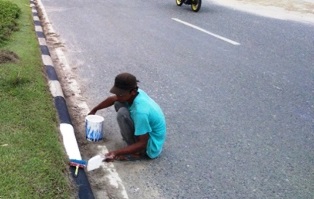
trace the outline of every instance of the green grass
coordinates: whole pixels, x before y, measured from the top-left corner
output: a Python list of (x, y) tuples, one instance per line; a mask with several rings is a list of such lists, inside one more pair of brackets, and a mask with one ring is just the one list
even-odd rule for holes
[(20, 13), (20, 8), (15, 4), (11, 2), (1, 0), (0, 3), (0, 45), (3, 44), (6, 39), (8, 39), (8, 38), (13, 31), (17, 30), (17, 24), (16, 19), (19, 17)]
[[(8, 50), (14, 52), (18, 57), (18, 61), (11, 63), (0, 64), (0, 155), (1, 159), (0, 164), (0, 198), (33, 198), (73, 198), (75, 191), (72, 186), (70, 174), (67, 168), (68, 160), (63, 148), (58, 127), (58, 121), (52, 98), (46, 80), (41, 59), (39, 46), (34, 29), (31, 10), (29, 6), (29, 0), (8, 0), (16, 4), (21, 10), (18, 20), (18, 31), (11, 32), (4, 45), (2, 45), (0, 50)], [(0, 3), (0, 11), (2, 8)]]

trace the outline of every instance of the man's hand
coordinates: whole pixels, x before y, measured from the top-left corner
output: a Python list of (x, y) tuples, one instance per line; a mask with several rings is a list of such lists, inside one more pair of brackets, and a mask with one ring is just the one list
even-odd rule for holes
[(92, 110), (87, 114), (90, 115), (95, 115), (95, 114), (97, 111)]
[[(115, 160), (125, 160), (130, 159), (126, 156), (132, 155), (139, 156), (138, 154), (145, 152), (147, 144), (149, 138), (149, 134), (147, 132), (146, 134), (138, 136), (137, 138), (137, 142), (124, 148), (113, 151), (111, 151), (105, 154), (105, 158), (104, 161), (109, 162), (111, 162)], [(134, 159), (133, 157), (132, 159)], [(138, 158), (139, 160), (139, 157)]]
[(105, 159), (103, 159), (107, 162), (111, 162), (114, 161), (114, 160), (116, 156), (114, 152), (109, 152), (105, 154)]

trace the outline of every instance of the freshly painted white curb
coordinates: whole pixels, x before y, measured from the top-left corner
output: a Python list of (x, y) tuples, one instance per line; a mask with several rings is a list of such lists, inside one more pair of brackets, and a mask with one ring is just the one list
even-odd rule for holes
[(63, 139), (64, 146), (69, 159), (76, 159), (80, 160), (82, 159), (77, 142), (76, 143), (76, 138), (74, 133), (74, 129), (72, 125), (64, 123), (61, 123), (60, 126), (60, 131), (62, 135)]

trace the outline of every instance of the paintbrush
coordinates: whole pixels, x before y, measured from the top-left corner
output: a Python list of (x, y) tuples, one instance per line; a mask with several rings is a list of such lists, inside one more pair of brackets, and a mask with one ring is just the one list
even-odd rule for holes
[(85, 168), (87, 164), (85, 160), (70, 159), (70, 166), (72, 166), (76, 167), (75, 173), (74, 176), (77, 177), (78, 173), (78, 169), (81, 168)]

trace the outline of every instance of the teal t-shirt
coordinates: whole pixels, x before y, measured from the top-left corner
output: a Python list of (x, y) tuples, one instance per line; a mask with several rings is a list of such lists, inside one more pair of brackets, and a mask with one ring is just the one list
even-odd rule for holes
[(159, 105), (142, 90), (138, 89), (139, 94), (137, 95), (132, 104), (129, 108), (130, 113), (134, 123), (135, 131), (135, 136), (139, 136), (148, 133), (149, 137), (146, 150), (147, 155), (151, 158), (155, 158), (159, 156), (162, 150), (166, 137), (166, 124), (165, 117)]

